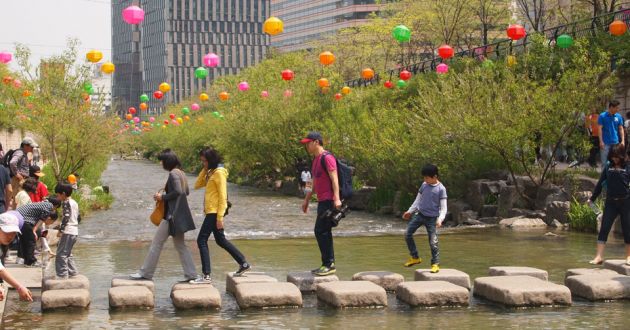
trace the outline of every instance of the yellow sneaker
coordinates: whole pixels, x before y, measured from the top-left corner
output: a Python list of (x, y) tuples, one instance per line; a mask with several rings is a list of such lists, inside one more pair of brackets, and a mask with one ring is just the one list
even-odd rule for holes
[(405, 267), (409, 267), (415, 265), (415, 264), (419, 264), (423, 261), (422, 260), (421, 258), (416, 258), (410, 257), (404, 264)]
[(437, 264), (432, 264), (430, 272), (433, 273), (438, 273), (440, 269), (439, 265)]

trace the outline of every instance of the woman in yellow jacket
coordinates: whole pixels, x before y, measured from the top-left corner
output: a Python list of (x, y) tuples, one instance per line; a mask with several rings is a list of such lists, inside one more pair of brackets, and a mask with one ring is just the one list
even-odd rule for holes
[(211, 269), (210, 258), (208, 248), (208, 240), (211, 234), (214, 234), (216, 243), (228, 252), (240, 266), (235, 275), (240, 276), (251, 268), (242, 253), (231, 243), (225, 238), (223, 221), (227, 206), (227, 183), (228, 171), (223, 167), (219, 166), (222, 162), (222, 158), (218, 152), (212, 148), (206, 147), (200, 151), (199, 155), (203, 165), (203, 168), (196, 181), (194, 188), (199, 189), (205, 187), (204, 204), (204, 209), (205, 217), (197, 239), (197, 243), (200, 253), (203, 276), (189, 282), (194, 284), (211, 283)]

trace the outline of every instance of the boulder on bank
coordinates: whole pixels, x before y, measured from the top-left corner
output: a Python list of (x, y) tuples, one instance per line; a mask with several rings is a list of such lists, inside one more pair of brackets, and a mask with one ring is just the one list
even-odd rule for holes
[(354, 192), (352, 197), (348, 203), (350, 210), (368, 210), (369, 202), (373, 195), (376, 189), (375, 187), (364, 187)]
[(546, 227), (547, 225), (542, 219), (536, 218), (532, 218), (516, 217), (514, 218), (502, 219), (499, 223), (501, 226), (511, 228), (517, 229), (522, 228), (527, 228)]
[(570, 207), (570, 202), (554, 201), (546, 205), (545, 212), (546, 212), (545, 223), (550, 224), (555, 220), (563, 224), (568, 223), (568, 214)]

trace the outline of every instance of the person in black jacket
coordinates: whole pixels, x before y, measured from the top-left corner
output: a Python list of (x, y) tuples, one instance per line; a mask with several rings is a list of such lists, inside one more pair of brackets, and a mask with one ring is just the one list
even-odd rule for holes
[(602, 165), (603, 169), (599, 180), (593, 192), (591, 197), (587, 202), (590, 206), (596, 200), (601, 193), (605, 181), (607, 189), (606, 199), (603, 212), (601, 226), (598, 237), (596, 254), (595, 258), (590, 261), (591, 264), (599, 264), (603, 263), (603, 256), (608, 235), (617, 216), (621, 217), (620, 218), (622, 230), (626, 247), (626, 264), (630, 265), (630, 160), (626, 154), (624, 145), (620, 144), (614, 146), (608, 157), (608, 165)]

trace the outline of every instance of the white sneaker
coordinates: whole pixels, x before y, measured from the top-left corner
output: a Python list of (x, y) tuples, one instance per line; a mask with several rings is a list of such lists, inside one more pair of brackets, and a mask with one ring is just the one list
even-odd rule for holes
[(16, 264), (24, 264), (24, 260), (23, 258), (17, 257), (16, 260)]
[(191, 284), (211, 284), (212, 282), (212, 280), (210, 275), (204, 275), (188, 282)]
[(130, 274), (129, 277), (132, 280), (150, 280), (150, 279), (143, 277), (141, 274), (137, 273), (133, 273), (135, 274)]

